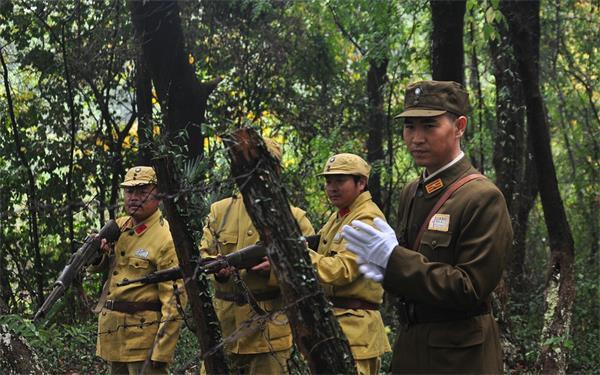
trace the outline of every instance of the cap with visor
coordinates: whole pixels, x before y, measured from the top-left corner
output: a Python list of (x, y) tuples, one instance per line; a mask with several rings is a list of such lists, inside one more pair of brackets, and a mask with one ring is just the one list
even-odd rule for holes
[(322, 176), (333, 175), (356, 175), (365, 177), (368, 179), (371, 168), (366, 161), (357, 155), (348, 153), (340, 153), (329, 158), (325, 165), (323, 172), (318, 175)]
[(152, 167), (144, 166), (136, 166), (129, 169), (126, 174), (124, 180), (120, 185), (122, 187), (126, 187), (141, 186), (151, 184), (156, 184), (157, 180), (155, 172)]
[(468, 93), (461, 84), (453, 81), (420, 81), (410, 84), (406, 89), (404, 101), (404, 111), (395, 117), (397, 118), (416, 117), (433, 117), (441, 115), (447, 112), (453, 113), (459, 116), (465, 116), (467, 112), (469, 103), (468, 98)]

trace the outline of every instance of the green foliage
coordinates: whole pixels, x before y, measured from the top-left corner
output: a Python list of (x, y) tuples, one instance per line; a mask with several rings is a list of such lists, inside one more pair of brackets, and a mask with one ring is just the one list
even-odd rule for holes
[(32, 322), (17, 315), (0, 315), (0, 324), (5, 324), (16, 334), (26, 339), (38, 356), (41, 367), (45, 369), (51, 374), (62, 374), (74, 371), (86, 373), (97, 373), (106, 371), (106, 364), (95, 355), (96, 333), (96, 320), (75, 325), (52, 325), (46, 328), (36, 327)]

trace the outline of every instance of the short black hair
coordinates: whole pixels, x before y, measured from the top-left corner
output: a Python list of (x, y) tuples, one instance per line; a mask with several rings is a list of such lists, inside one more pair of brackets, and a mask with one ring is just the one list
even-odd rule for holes
[(365, 186), (364, 191), (368, 191), (368, 180), (365, 176), (357, 175), (352, 175), (353, 179), (355, 183), (355, 184), (359, 182), (361, 178), (365, 178), (366, 179), (366, 183)]
[(457, 114), (452, 112), (447, 112), (443, 114), (445, 116), (452, 122), (456, 121), (460, 115)]

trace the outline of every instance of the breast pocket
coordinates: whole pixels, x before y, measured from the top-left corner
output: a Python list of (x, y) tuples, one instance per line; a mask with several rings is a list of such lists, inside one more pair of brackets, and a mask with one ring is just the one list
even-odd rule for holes
[(238, 235), (234, 233), (223, 232), (218, 235), (218, 245), (217, 250), (219, 254), (223, 255), (227, 255), (235, 251), (238, 243)]
[(127, 260), (127, 269), (129, 274), (134, 278), (143, 276), (154, 271), (154, 267), (150, 261), (146, 259), (134, 257), (129, 257)]
[(433, 262), (440, 262), (450, 264), (454, 264), (452, 250), (450, 246), (452, 241), (452, 233), (438, 231), (426, 230), (424, 233), (421, 241), (420, 252)]

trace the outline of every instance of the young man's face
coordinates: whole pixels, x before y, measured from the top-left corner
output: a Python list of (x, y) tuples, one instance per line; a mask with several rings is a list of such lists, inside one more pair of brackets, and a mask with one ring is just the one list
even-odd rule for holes
[(124, 189), (124, 204), (126, 212), (133, 218), (136, 224), (148, 218), (157, 210), (160, 203), (160, 200), (156, 198), (156, 185), (151, 184), (145, 185), (126, 187)]
[(350, 175), (335, 174), (333, 175), (326, 175), (325, 189), (328, 197), (332, 204), (339, 209), (349, 207), (360, 194), (364, 191), (366, 184), (366, 179), (362, 176), (359, 181), (355, 181), (354, 176)]
[(413, 157), (417, 165), (425, 167), (430, 174), (434, 172), (454, 159), (460, 152), (460, 140), (466, 126), (467, 117), (461, 116), (454, 121), (444, 114), (436, 117), (411, 117), (405, 118), (403, 133), (404, 141), (409, 151)]

